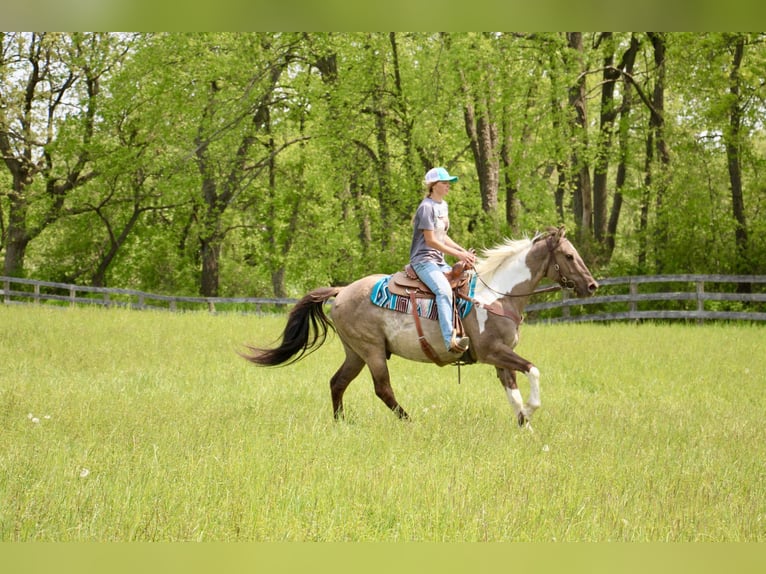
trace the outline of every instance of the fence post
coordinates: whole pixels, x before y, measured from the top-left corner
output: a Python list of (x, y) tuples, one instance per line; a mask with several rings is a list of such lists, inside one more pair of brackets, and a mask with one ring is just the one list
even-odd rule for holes
[(632, 317), (636, 319), (637, 305), (637, 301), (636, 297), (638, 294), (638, 284), (635, 279), (631, 278), (629, 285), (629, 291), (631, 298), (629, 304), (629, 312)]
[(697, 319), (697, 324), (702, 324), (703, 320), (702, 316), (701, 316), (704, 311), (704, 298), (703, 300), (704, 292), (704, 280), (699, 279), (696, 284), (697, 310), (701, 314)]
[(10, 288), (10, 281), (6, 280), (5, 282), (4, 280), (4, 303), (8, 305), (11, 301)]
[(70, 286), (69, 292), (70, 306), (74, 306), (76, 302), (75, 303), (76, 295), (76, 288), (73, 284), (73, 286)]
[[(566, 305), (562, 307), (562, 317), (569, 319), (571, 315), (570, 307)], [(562, 302), (563, 302), (569, 299), (569, 291), (565, 289), (561, 289), (562, 298)]]

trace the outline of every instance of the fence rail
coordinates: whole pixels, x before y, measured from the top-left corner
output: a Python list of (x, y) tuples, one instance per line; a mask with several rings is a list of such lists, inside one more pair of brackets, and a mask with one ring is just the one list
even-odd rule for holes
[[(766, 275), (688, 275), (633, 276), (601, 279), (598, 295), (585, 299), (573, 298), (565, 290), (553, 296), (542, 296), (526, 307), (527, 321), (552, 323), (565, 322), (640, 320), (683, 320), (690, 321), (723, 320), (766, 321)], [(10, 277), (0, 277), (0, 293), (5, 304), (42, 303), (77, 305), (95, 305), (107, 307), (128, 307), (136, 309), (161, 309), (173, 311), (187, 309), (214, 312), (232, 310), (262, 313), (267, 309), (279, 310), (294, 304), (298, 300), (287, 298), (226, 297), (191, 297), (162, 295), (127, 289), (84, 286)]]
[[(200, 309), (215, 313), (223, 307), (240, 306), (260, 314), (266, 307), (281, 307), (294, 304), (297, 299), (242, 297), (200, 297), (163, 295), (128, 289), (85, 286), (2, 276), (0, 280), (0, 293), (5, 304), (54, 302), (67, 303), (72, 306), (80, 305), (94, 305), (108, 307), (127, 307), (135, 309), (160, 309), (174, 311), (182, 309)], [(13, 289), (14, 285), (26, 286), (26, 289), (20, 288)]]
[(600, 279), (598, 295), (585, 299), (574, 298), (564, 291), (554, 300), (530, 304), (526, 309), (532, 322), (567, 322), (641, 320), (690, 320), (700, 322), (707, 320), (721, 320), (766, 321), (766, 282), (766, 275), (705, 275), (684, 274), (680, 275), (635, 276)]

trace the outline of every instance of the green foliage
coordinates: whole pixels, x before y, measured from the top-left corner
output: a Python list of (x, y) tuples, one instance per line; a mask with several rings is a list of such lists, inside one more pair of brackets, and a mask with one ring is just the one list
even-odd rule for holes
[[(31, 153), (36, 166), (19, 180), (8, 161), (0, 177), (0, 249), (8, 268), (39, 278), (184, 293), (217, 290), (219, 295), (299, 295), (316, 284), (344, 284), (368, 273), (394, 271), (406, 262), (411, 232), (410, 218), (422, 195), (422, 174), (433, 165), (445, 165), (461, 178), (449, 197), (453, 238), (476, 249), (498, 243), (505, 236), (531, 235), (549, 225), (566, 224), (593, 269), (603, 274), (678, 272), (763, 273), (766, 254), (763, 181), (766, 147), (762, 123), (766, 56), (761, 34), (666, 33), (664, 137), (671, 156), (668, 168), (659, 165), (658, 152), (647, 162), (651, 97), (660, 79), (649, 41), (642, 33), (583, 34), (583, 52), (569, 48), (563, 33), (362, 33), (287, 33), (3, 34), (4, 45), (26, 52), (34, 38), (50, 53), (52, 83), (38, 86), (28, 127), (22, 126), (24, 89), (15, 79), (31, 73), (24, 57), (0, 61), (0, 141), (8, 158)], [(581, 228), (576, 197), (574, 153), (592, 174), (597, 157), (608, 158), (607, 207), (618, 215), (613, 249)], [(473, 156), (465, 126), (468, 104), (491, 124), (493, 159), (498, 161), (497, 206), (485, 211), (479, 182), (485, 166)], [(735, 144), (741, 164), (746, 246), (738, 245), (725, 141)], [(612, 102), (601, 104), (604, 59), (611, 55), (616, 67), (635, 39), (639, 45), (631, 75), (619, 78)], [(587, 133), (572, 132), (573, 90), (583, 79)], [(62, 85), (69, 69), (76, 77), (62, 105), (46, 116), (56, 85)], [(617, 111), (609, 144), (601, 145), (600, 118), (604, 111)], [(745, 48), (735, 95), (731, 77), (734, 49), (743, 40)], [(728, 140), (732, 110), (742, 112), (738, 141)], [(616, 183), (618, 161), (626, 166), (619, 213)]]

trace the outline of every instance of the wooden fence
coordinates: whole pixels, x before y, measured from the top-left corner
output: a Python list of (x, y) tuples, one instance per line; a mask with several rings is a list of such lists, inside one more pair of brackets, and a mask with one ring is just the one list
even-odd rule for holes
[(135, 290), (116, 288), (93, 287), (9, 277), (2, 276), (0, 280), (0, 293), (5, 304), (20, 303), (39, 303), (48, 302), (57, 304), (80, 305), (94, 305), (106, 307), (127, 307), (135, 309), (157, 309), (174, 311), (181, 310), (206, 310), (213, 313), (224, 310), (241, 310), (249, 312), (261, 313), (268, 309), (277, 309), (293, 304), (298, 300), (290, 299), (243, 297), (194, 297), (153, 294)]
[(639, 320), (681, 320), (701, 322), (706, 320), (745, 321), (766, 321), (766, 276), (762, 275), (684, 275), (635, 276), (599, 279), (600, 288), (595, 296), (585, 299), (574, 298), (564, 291), (554, 300), (530, 304), (526, 309), (530, 322), (567, 322)]
[[(526, 309), (528, 323), (543, 322), (566, 322), (639, 320), (681, 320), (701, 322), (707, 320), (723, 320), (766, 321), (766, 275), (661, 275), (623, 277), (600, 279), (600, 289), (595, 296), (585, 299), (574, 298), (564, 291), (551, 295), (537, 295)], [(137, 309), (192, 310), (206, 310), (210, 312), (235, 311), (260, 313), (283, 310), (295, 303), (297, 299), (241, 297), (186, 297), (162, 295), (127, 289), (92, 287), (8, 277), (0, 277), (0, 293), (5, 304), (44, 303), (71, 305), (97, 305), (107, 307), (127, 307)]]

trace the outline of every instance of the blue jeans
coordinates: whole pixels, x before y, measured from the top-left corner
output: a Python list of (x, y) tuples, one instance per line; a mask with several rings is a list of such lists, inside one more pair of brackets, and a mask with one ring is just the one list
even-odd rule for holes
[(440, 265), (433, 262), (427, 261), (411, 264), (418, 276), (431, 290), (436, 296), (435, 301), (437, 306), (439, 323), (446, 348), (450, 349), (453, 327), (452, 290), (449, 282), (444, 274), (452, 269), (449, 265)]

